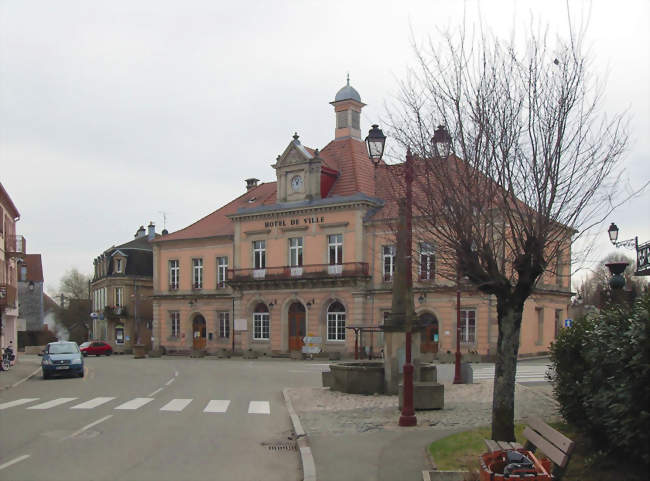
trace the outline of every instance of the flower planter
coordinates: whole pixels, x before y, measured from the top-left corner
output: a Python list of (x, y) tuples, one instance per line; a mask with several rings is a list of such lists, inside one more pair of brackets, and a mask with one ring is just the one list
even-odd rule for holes
[(498, 481), (515, 480), (519, 479), (529, 481), (551, 481), (553, 477), (549, 474), (550, 468), (550, 462), (545, 459), (542, 461), (538, 460), (532, 452), (523, 449), (513, 450), (527, 457), (533, 464), (533, 469), (534, 473), (524, 469), (516, 469), (508, 474), (503, 474), (508, 463), (506, 456), (507, 451), (496, 451), (481, 455), (480, 462), (480, 481)]

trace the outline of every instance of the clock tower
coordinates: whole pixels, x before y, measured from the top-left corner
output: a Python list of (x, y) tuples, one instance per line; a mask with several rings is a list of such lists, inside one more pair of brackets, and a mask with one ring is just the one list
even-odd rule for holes
[(318, 150), (311, 152), (302, 145), (296, 132), (290, 143), (282, 154), (278, 156), (277, 161), (272, 167), (276, 170), (277, 182), (277, 202), (293, 202), (318, 199), (321, 197), (320, 185), (321, 181), (321, 160), (318, 154)]

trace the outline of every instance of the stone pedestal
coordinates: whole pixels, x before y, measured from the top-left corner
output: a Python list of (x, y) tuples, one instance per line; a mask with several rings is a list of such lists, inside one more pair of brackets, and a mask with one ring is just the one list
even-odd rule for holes
[(136, 359), (140, 359), (145, 358), (145, 346), (141, 344), (137, 344), (133, 346), (133, 350), (134, 358)]
[[(415, 410), (423, 410), (444, 409), (444, 385), (435, 382), (427, 381), (415, 381), (414, 386), (413, 404)], [(403, 384), (399, 383), (399, 409), (402, 410), (403, 400)]]

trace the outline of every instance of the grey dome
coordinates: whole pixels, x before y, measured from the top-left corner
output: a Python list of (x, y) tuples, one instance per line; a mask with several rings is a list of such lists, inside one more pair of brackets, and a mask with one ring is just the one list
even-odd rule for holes
[(350, 86), (349, 80), (349, 76), (348, 76), (346, 85), (338, 91), (335, 97), (335, 102), (346, 100), (354, 100), (358, 102), (362, 102), (360, 96), (356, 89)]

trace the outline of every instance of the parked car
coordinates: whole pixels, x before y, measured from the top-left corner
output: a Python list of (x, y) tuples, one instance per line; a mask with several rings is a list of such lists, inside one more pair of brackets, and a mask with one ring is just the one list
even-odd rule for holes
[(84, 377), (84, 365), (83, 356), (76, 342), (62, 341), (48, 343), (43, 352), (42, 365), (42, 370), (43, 378), (47, 379), (53, 375), (66, 374), (78, 375), (80, 377)]
[(93, 341), (91, 342), (85, 342), (80, 345), (80, 350), (84, 356), (90, 355), (94, 355), (98, 356), (102, 355), (106, 355), (108, 356), (112, 354), (112, 347), (107, 343), (99, 341)]

